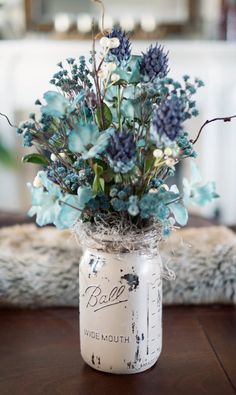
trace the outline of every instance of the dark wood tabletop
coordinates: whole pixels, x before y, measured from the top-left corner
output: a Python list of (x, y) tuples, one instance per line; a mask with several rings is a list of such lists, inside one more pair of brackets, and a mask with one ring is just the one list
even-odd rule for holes
[(236, 309), (232, 307), (216, 307), (164, 307), (164, 341), (162, 354), (156, 365), (148, 371), (133, 375), (113, 375), (95, 371), (84, 363), (80, 355), (79, 346), (79, 320), (78, 309), (15, 310), (0, 310), (0, 395), (7, 395), (155, 395), (231, 395), (236, 393)]

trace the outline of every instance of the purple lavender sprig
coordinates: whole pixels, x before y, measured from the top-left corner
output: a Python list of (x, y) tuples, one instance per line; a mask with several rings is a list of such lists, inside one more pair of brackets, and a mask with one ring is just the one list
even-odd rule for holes
[(157, 43), (156, 44), (155, 46), (151, 45), (147, 51), (146, 53), (142, 53), (142, 58), (140, 67), (140, 71), (142, 79), (145, 82), (149, 82), (154, 80), (157, 78), (163, 78), (167, 75), (169, 71), (168, 64), (168, 53), (165, 52), (163, 47)]

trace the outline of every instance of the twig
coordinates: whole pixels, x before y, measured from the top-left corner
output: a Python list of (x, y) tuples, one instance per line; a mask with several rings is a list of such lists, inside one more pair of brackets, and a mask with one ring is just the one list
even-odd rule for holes
[(8, 123), (11, 127), (17, 128), (17, 126), (13, 125), (7, 115), (6, 115), (2, 113), (0, 113), (0, 116), (5, 117)]
[(97, 73), (96, 62), (95, 41), (94, 32), (94, 19), (93, 22), (93, 30), (92, 28), (93, 36), (93, 43), (92, 52), (93, 70), (93, 77), (96, 89), (97, 96), (98, 106), (101, 112), (102, 125), (103, 127), (105, 126), (105, 122), (103, 110), (103, 103), (101, 98), (101, 94), (100, 90), (98, 77)]
[(78, 211), (82, 212), (84, 210), (79, 209), (79, 208), (72, 205), (66, 202), (59, 200), (60, 205), (61, 204), (64, 204)]
[(104, 30), (104, 22), (105, 12), (105, 8), (103, 3), (102, 0), (93, 0), (93, 2), (97, 3), (101, 6), (102, 10), (102, 19), (101, 30), (104, 35), (105, 35)]
[(217, 117), (210, 120), (206, 120), (204, 124), (201, 127), (198, 133), (196, 138), (194, 140), (190, 140), (190, 142), (194, 145), (198, 140), (201, 134), (203, 129), (204, 129), (204, 127), (210, 123), (217, 121), (220, 121), (229, 122), (234, 118), (236, 118), (236, 115), (231, 115), (233, 116), (225, 117)]

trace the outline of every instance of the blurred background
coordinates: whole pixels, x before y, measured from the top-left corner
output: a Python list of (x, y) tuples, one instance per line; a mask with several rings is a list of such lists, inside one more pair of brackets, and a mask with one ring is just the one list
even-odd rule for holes
[[(180, 78), (185, 74), (201, 78), (205, 83), (205, 87), (199, 91), (197, 97), (200, 116), (188, 124), (188, 130), (194, 138), (204, 120), (219, 116), (228, 116), (236, 113), (236, 0), (144, 0), (103, 0), (106, 10), (105, 27), (109, 28), (118, 23), (131, 34), (133, 41), (133, 51), (140, 54), (151, 42), (157, 40), (164, 43), (170, 53), (170, 75), (174, 78)], [(35, 110), (34, 101), (42, 96), (44, 91), (50, 89), (49, 81), (54, 73), (58, 62), (69, 57), (78, 57), (83, 54), (88, 55), (91, 48), (91, 36), (92, 18), (95, 18), (97, 31), (100, 25), (100, 8), (90, 0), (0, 0), (0, 112), (7, 114), (14, 125), (28, 118), (27, 114)], [(229, 123), (215, 123), (208, 126), (198, 144), (199, 157), (198, 161), (204, 181), (215, 180), (221, 198), (199, 213), (205, 216), (217, 218), (223, 224), (236, 224), (236, 120)], [(21, 157), (24, 153), (20, 140), (4, 118), (0, 118), (0, 211), (17, 211), (26, 212), (30, 205), (30, 197), (25, 183), (33, 179), (37, 169), (29, 164), (21, 165)]]

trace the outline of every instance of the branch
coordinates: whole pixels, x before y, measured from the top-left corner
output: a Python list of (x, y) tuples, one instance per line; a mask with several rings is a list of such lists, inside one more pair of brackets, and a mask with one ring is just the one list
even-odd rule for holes
[(13, 125), (7, 115), (6, 115), (2, 113), (0, 113), (0, 116), (5, 117), (8, 123), (11, 127), (17, 128), (17, 126)]
[(196, 138), (194, 140), (190, 140), (190, 142), (194, 145), (198, 140), (202, 132), (202, 131), (206, 125), (207, 126), (210, 123), (217, 121), (229, 122), (234, 118), (236, 118), (236, 115), (231, 115), (233, 116), (225, 117), (217, 117), (210, 120), (206, 120), (204, 124), (201, 127), (198, 133)]
[(78, 211), (82, 212), (84, 210), (79, 209), (79, 208), (72, 205), (68, 203), (61, 200), (59, 200), (60, 205), (61, 204), (64, 204)]
[(101, 29), (103, 34), (105, 35), (104, 28), (104, 22), (105, 12), (105, 8), (103, 3), (102, 0), (93, 0), (93, 2), (97, 3), (101, 6), (102, 10), (102, 18)]

